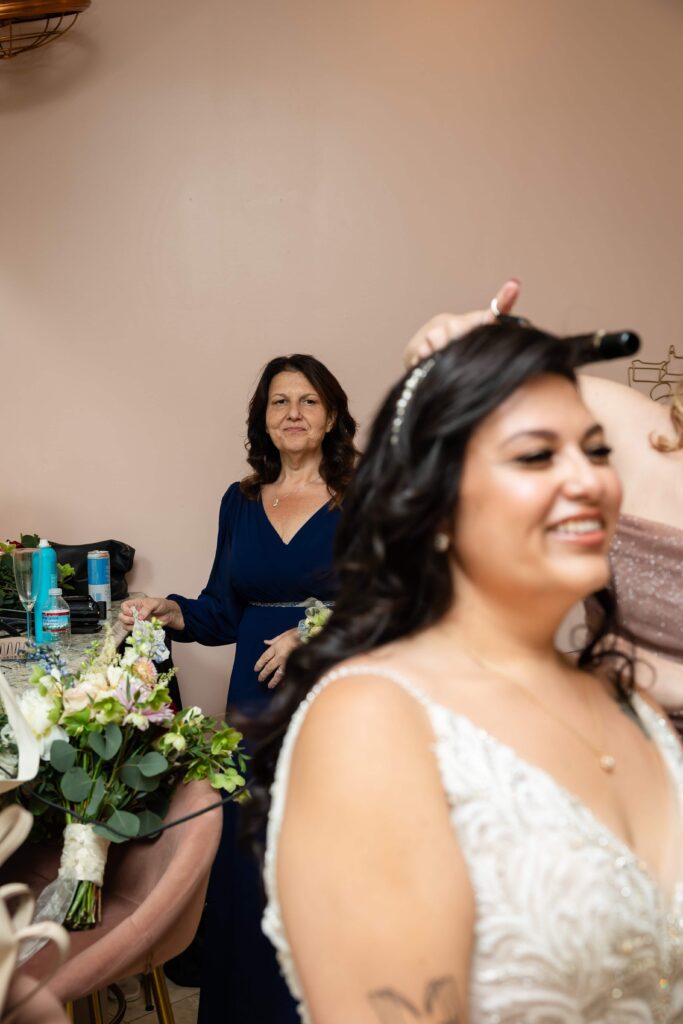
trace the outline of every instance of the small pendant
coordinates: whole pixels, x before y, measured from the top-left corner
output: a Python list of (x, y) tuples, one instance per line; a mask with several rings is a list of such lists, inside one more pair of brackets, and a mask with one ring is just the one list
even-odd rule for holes
[(599, 764), (602, 770), (609, 773), (613, 771), (615, 767), (615, 759), (612, 755), (606, 754), (602, 754), (599, 759)]
[(276, 509), (279, 505), (280, 500), (278, 496), (272, 501), (272, 507)]

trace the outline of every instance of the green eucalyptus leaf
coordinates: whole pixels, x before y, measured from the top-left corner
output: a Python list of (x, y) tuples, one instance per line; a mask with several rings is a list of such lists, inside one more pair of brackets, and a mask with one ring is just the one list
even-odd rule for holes
[(47, 812), (48, 806), (37, 797), (31, 797), (27, 805), (27, 809), (32, 813), (34, 817), (39, 817)]
[(86, 811), (86, 817), (93, 818), (97, 816), (105, 793), (105, 784), (100, 776), (95, 781)]
[(145, 776), (149, 778), (160, 775), (166, 771), (168, 767), (168, 761), (163, 755), (155, 751), (150, 751), (143, 756), (138, 765), (140, 772)]
[(79, 803), (88, 798), (93, 782), (93, 781), (84, 769), (80, 767), (74, 767), (65, 772), (60, 783), (60, 788), (63, 795), (69, 802)]
[(149, 810), (143, 810), (139, 815), (140, 827), (139, 836), (142, 838), (150, 838), (157, 834), (163, 824), (163, 820), (160, 816)]
[(55, 740), (52, 744), (50, 750), (50, 763), (58, 772), (63, 773), (69, 770), (74, 766), (77, 756), (77, 751), (68, 742), (61, 740)]
[(88, 737), (88, 743), (92, 750), (105, 761), (111, 760), (120, 749), (122, 742), (122, 734), (119, 726), (114, 723), (109, 723), (102, 732), (91, 732)]
[(143, 775), (138, 765), (127, 764), (121, 770), (120, 777), (124, 784), (137, 792), (153, 792), (158, 788), (159, 782), (159, 778), (149, 778)]
[[(121, 843), (136, 837), (140, 830), (140, 820), (137, 815), (125, 811), (115, 810), (105, 824), (97, 824), (94, 829), (95, 833), (115, 843)], [(117, 831), (113, 833), (107, 826), (110, 826)]]

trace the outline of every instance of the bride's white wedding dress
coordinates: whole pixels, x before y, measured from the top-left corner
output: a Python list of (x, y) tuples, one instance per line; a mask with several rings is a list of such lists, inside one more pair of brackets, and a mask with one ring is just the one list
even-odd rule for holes
[[(667, 889), (616, 835), (598, 821), (591, 811), (544, 772), (462, 716), (432, 701), (400, 675), (370, 665), (333, 671), (313, 688), (293, 718), (282, 747), (272, 792), (265, 871), (268, 900), (262, 927), (276, 948), (282, 972), (299, 1003), (302, 1021), (310, 1022), (280, 913), (276, 875), (277, 844), (283, 817), (292, 752), (305, 715), (316, 695), (333, 681), (355, 673), (392, 679), (425, 707), (435, 736), (434, 750), (457, 838), (467, 863), (477, 905), (471, 970), (469, 1017), (471, 1024), (644, 1024), (683, 1022), (683, 875), (678, 857), (678, 875)], [(674, 783), (680, 813), (683, 803), (683, 750), (664, 719), (637, 696), (635, 702), (641, 721), (660, 750)]]

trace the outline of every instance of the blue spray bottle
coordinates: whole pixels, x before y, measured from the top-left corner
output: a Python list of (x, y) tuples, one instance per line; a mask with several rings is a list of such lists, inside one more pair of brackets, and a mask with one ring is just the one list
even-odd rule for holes
[(50, 600), (49, 590), (57, 586), (57, 559), (55, 550), (51, 547), (47, 539), (40, 539), (37, 552), (38, 566), (38, 579), (37, 596), (34, 608), (35, 622), (35, 637), (36, 643), (49, 643), (51, 638), (47, 636), (43, 627), (43, 610)]

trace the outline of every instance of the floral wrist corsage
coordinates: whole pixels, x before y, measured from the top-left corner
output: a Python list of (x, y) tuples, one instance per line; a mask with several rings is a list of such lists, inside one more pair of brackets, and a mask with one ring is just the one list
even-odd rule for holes
[(298, 626), (299, 639), (302, 643), (306, 643), (313, 637), (319, 634), (324, 627), (333, 610), (317, 600), (309, 605), (306, 609), (305, 618), (299, 621)]

